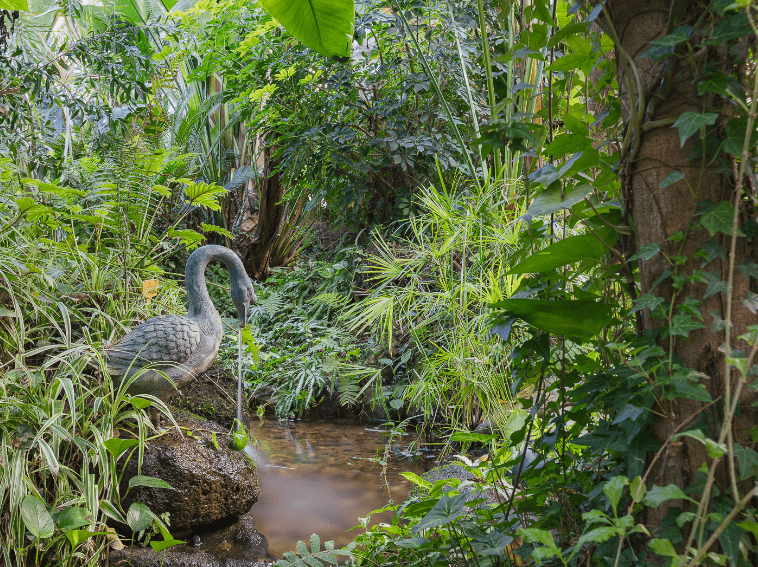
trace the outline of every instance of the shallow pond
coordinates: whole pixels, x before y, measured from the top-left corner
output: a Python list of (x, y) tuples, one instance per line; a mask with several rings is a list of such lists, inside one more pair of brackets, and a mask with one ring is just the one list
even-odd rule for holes
[[(420, 474), (435, 466), (436, 453), (422, 446), (420, 455), (410, 458), (404, 455), (405, 450), (415, 438), (415, 434), (396, 437), (391, 445), (387, 462), (386, 480), (389, 487), (388, 493), (380, 462), (384, 457), (388, 434), (374, 425), (353, 420), (301, 421), (252, 420), (250, 426), (259, 443), (251, 454), (258, 467), (261, 495), (252, 510), (257, 530), (268, 539), (270, 554), (281, 557), (285, 551), (293, 551), (298, 540), (307, 541), (312, 533), (317, 533), (323, 541), (334, 540), (337, 547), (345, 546), (361, 529), (347, 532), (371, 511), (383, 507), (390, 498), (396, 503), (402, 502), (412, 487), (411, 483), (398, 474), (404, 470)], [(371, 523), (390, 522), (392, 515), (388, 513), (372, 516)]]

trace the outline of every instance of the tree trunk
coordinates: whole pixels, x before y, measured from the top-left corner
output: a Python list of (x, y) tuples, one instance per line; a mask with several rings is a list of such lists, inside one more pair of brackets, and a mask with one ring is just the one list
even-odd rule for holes
[(258, 189), (259, 200), (258, 223), (252, 239), (240, 245), (240, 254), (244, 265), (249, 275), (255, 279), (262, 282), (270, 276), (270, 261), (277, 239), (284, 213), (284, 206), (282, 202), (284, 191), (277, 168), (280, 163), (271, 157), (277, 148), (268, 145), (264, 150), (264, 167), (260, 185)]
[[(639, 263), (641, 294), (653, 292), (678, 306), (688, 298), (697, 298), (705, 327), (691, 332), (688, 338), (674, 337), (658, 340), (665, 349), (672, 347), (684, 367), (702, 372), (700, 380), (714, 400), (725, 394), (725, 355), (718, 349), (725, 341), (725, 330), (712, 330), (714, 319), (710, 313), (718, 310), (724, 317), (727, 309), (725, 292), (704, 298), (708, 283), (685, 283), (681, 290), (675, 290), (670, 277), (656, 287), (655, 283), (665, 270), (674, 268), (667, 258), (685, 255), (686, 261), (678, 272), (688, 277), (696, 270), (717, 271), (721, 280), (727, 280), (730, 237), (721, 234), (711, 237), (705, 229), (692, 229), (699, 203), (710, 199), (714, 202), (729, 201), (736, 206), (734, 178), (715, 170), (715, 160), (686, 160), (700, 136), (693, 136), (680, 148), (679, 131), (671, 122), (685, 112), (719, 111), (728, 115), (728, 108), (712, 108), (713, 99), (698, 95), (696, 76), (707, 61), (729, 66), (730, 57), (724, 46), (713, 46), (695, 55), (695, 67), (687, 57), (669, 57), (657, 62), (642, 56), (651, 46), (649, 42), (666, 35), (669, 20), (676, 25), (693, 25), (707, 4), (694, 1), (678, 2), (683, 9), (676, 15), (673, 0), (611, 0), (609, 4), (610, 24), (616, 33), (622, 50), (616, 49), (622, 107), (624, 119), (630, 119), (642, 89), (645, 101), (638, 137), (633, 140), (630, 152), (622, 158), (621, 177), (625, 206), (634, 224), (637, 249), (651, 243), (658, 243), (663, 253)], [(706, 404), (689, 399), (678, 399), (659, 406), (650, 432), (658, 442), (666, 443), (675, 432), (694, 428), (700, 419), (706, 419), (715, 438), (723, 418), (723, 399), (702, 412)], [(649, 484), (687, 486), (695, 482), (695, 471), (710, 459), (702, 443), (686, 437), (668, 445), (648, 478)], [(742, 303), (750, 283), (738, 269), (734, 272), (731, 348), (746, 349), (746, 345), (735, 339), (757, 320)], [(755, 398), (754, 392), (745, 387), (734, 426), (735, 443), (750, 444), (748, 431), (757, 421), (757, 409), (749, 407)], [(726, 248), (727, 253), (707, 263), (695, 254), (709, 239)], [(658, 526), (669, 508), (663, 505), (659, 509), (648, 508), (647, 524), (651, 531)], [(736, 267), (755, 251), (745, 238), (738, 238), (736, 253)], [(643, 319), (644, 330), (654, 330), (666, 322), (652, 317), (646, 309)], [(675, 170), (684, 174), (684, 179), (662, 188), (658, 185)], [(722, 466), (715, 481), (724, 489), (730, 489)], [(670, 118), (666, 125), (645, 128), (646, 124)], [(637, 68), (640, 86), (631, 68), (629, 57)], [(681, 230), (684, 240), (667, 240)], [(682, 502), (670, 501), (668, 507)], [(732, 376), (733, 384), (739, 376)]]

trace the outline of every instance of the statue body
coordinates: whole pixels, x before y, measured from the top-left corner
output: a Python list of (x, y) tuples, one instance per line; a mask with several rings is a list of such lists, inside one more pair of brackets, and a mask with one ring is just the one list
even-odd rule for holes
[(197, 249), (190, 256), (186, 264), (185, 277), (189, 306), (187, 316), (165, 315), (154, 317), (137, 326), (129, 333), (105, 350), (108, 371), (116, 386), (131, 379), (127, 391), (131, 394), (149, 394), (165, 401), (177, 390), (188, 384), (211, 367), (217, 355), (223, 334), (222, 321), (209, 296), (205, 281), (205, 268), (212, 261), (221, 260), (231, 272), (230, 292), (238, 313), (240, 327), (244, 326), (251, 301), (256, 301), (254, 290), (240, 259), (234, 252), (224, 246), (208, 245)]

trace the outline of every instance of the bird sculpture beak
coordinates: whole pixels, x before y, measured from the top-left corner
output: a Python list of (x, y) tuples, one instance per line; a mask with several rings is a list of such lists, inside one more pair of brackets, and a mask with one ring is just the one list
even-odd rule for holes
[(238, 311), (239, 327), (243, 329), (246, 325), (247, 317), (249, 309), (249, 302), (245, 302), (238, 307)]

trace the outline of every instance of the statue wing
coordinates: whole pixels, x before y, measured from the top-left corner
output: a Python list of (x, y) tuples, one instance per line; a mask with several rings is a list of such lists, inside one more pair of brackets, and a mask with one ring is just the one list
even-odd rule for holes
[(197, 323), (184, 317), (175, 315), (163, 315), (149, 319), (136, 327), (105, 351), (109, 373), (115, 376), (125, 376), (130, 370), (135, 371), (149, 364), (164, 363), (168, 365), (184, 364), (199, 345), (201, 340), (201, 331)]

